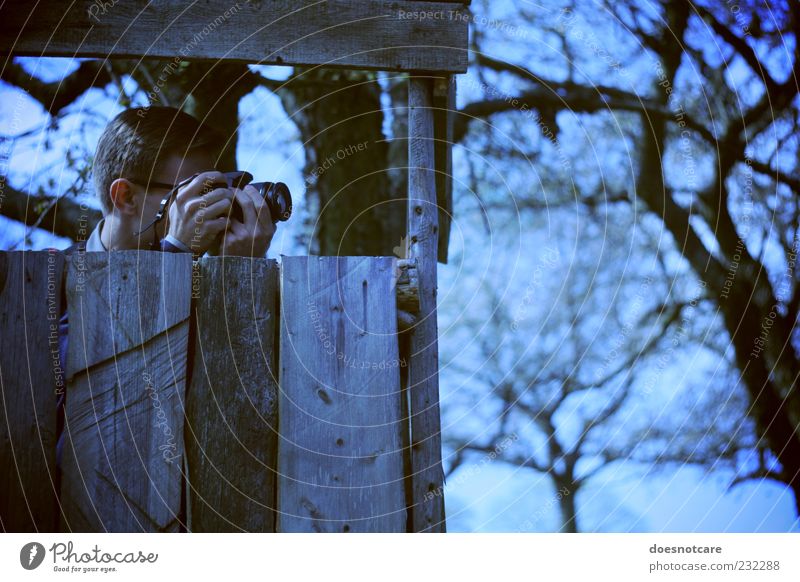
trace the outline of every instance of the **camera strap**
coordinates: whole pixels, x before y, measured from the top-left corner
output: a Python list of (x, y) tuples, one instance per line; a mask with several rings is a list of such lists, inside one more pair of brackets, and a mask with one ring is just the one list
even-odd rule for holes
[[(161, 200), (158, 212), (156, 214), (154, 219), (145, 227), (136, 233), (135, 236), (139, 236), (143, 233), (152, 228), (163, 219), (172, 196), (176, 194), (178, 190), (193, 180), (197, 175), (193, 175), (177, 184), (173, 189), (169, 191), (165, 197)], [(154, 230), (154, 241), (155, 239), (155, 228)]]

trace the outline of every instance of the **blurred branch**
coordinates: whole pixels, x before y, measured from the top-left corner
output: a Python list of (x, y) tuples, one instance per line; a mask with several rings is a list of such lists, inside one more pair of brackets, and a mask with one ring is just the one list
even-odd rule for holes
[(737, 476), (731, 483), (728, 488), (729, 490), (745, 482), (753, 480), (766, 480), (764, 479), (773, 480), (784, 484), (788, 483), (784, 475), (779, 472), (764, 468), (761, 468), (753, 472), (743, 475)]
[(450, 464), (448, 468), (444, 472), (445, 481), (463, 464), (464, 460), (464, 454), (465, 452), (463, 448), (458, 448), (458, 444), (453, 454), (443, 459), (443, 461), (450, 460)]
[(771, 178), (776, 181), (784, 184), (788, 186), (796, 193), (800, 192), (800, 178), (785, 173), (779, 170), (774, 169), (767, 164), (756, 160), (751, 160), (750, 166), (755, 171)]
[(732, 489), (738, 485), (751, 480), (763, 480), (767, 479), (777, 481), (783, 483), (787, 482), (786, 476), (781, 472), (767, 467), (766, 458), (766, 450), (761, 446), (758, 451), (758, 466), (754, 471), (741, 475), (737, 475), (729, 485), (728, 490)]
[[(138, 71), (146, 82), (148, 87), (157, 87), (156, 83), (150, 71), (147, 63), (142, 62), (138, 70)], [(156, 94), (162, 106), (166, 106), (168, 107), (173, 106), (168, 97), (165, 91), (157, 91)], [(143, 86), (139, 82), (140, 87)]]
[[(570, 111), (588, 113), (613, 110), (633, 112), (645, 112), (650, 116), (668, 121), (676, 121), (675, 115), (666, 105), (614, 87), (599, 85), (588, 87), (570, 82), (557, 82), (542, 78), (526, 68), (479, 54), (476, 57), (476, 63), (499, 72), (508, 72), (539, 86), (515, 96), (508, 95), (501, 98), (484, 100), (467, 104), (456, 118), (454, 136), (455, 141), (459, 141), (466, 132), (466, 126), (470, 117), (486, 117), (492, 114), (513, 110), (520, 110), (523, 104), (526, 108), (545, 109), (556, 111), (569, 109)], [(682, 121), (711, 144), (716, 143), (716, 138), (712, 132), (684, 114)]]
[[(777, 82), (767, 71), (753, 48), (743, 38), (736, 35), (707, 9), (695, 5), (700, 15), (724, 41), (732, 47), (743, 59), (764, 84), (765, 91), (758, 103), (744, 114), (741, 125), (735, 124), (729, 128), (728, 135), (721, 141), (734, 143), (742, 130), (752, 130), (744, 141), (752, 141), (755, 135), (767, 128), (776, 117), (776, 113), (788, 106), (799, 90), (798, 81), (800, 74), (800, 43), (794, 42), (794, 62), (788, 78), (782, 83)], [(797, 2), (792, 2), (792, 16), (795, 32), (797, 34), (800, 15), (800, 9)]]
[(35, 226), (59, 236), (66, 237), (76, 241), (79, 237), (86, 238), (102, 216), (100, 211), (84, 206), (82, 209), (80, 204), (73, 200), (61, 197), (57, 198), (45, 196), (33, 196), (12, 187), (8, 184), (6, 176), (1, 176), (0, 181), (4, 186), (2, 190), (3, 195), (0, 210), (1, 215), (29, 226)]
[(733, 33), (728, 27), (723, 24), (706, 8), (694, 2), (693, 5), (703, 20), (710, 25), (715, 32), (741, 56), (748, 65), (764, 82), (768, 92), (772, 93), (778, 89), (779, 85), (765, 69), (752, 47), (742, 38)]
[[(671, 233), (680, 252), (702, 278), (710, 277), (717, 281), (724, 281), (724, 271), (721, 264), (706, 247), (691, 224), (691, 213), (675, 202), (675, 191), (666, 185), (662, 155), (665, 150), (666, 119), (652, 119), (646, 112), (642, 112), (641, 118), (644, 131), (640, 151), (641, 160), (636, 187), (636, 192), (646, 203), (652, 212), (659, 217)], [(682, 56), (682, 48), (680, 43), (674, 43), (662, 56), (666, 78), (673, 85)], [(672, 16), (675, 21), (674, 31), (677, 38), (681, 39), (686, 28), (688, 15), (685, 5)], [(661, 92), (660, 98), (666, 103), (666, 96)]]
[(552, 210), (556, 208), (574, 207), (579, 205), (589, 209), (601, 208), (607, 205), (622, 203), (631, 203), (631, 198), (627, 192), (613, 193), (604, 197), (596, 196), (589, 196), (585, 197), (550, 201), (546, 200), (542, 201), (531, 198), (514, 198), (513, 202), (490, 202), (482, 204), (482, 211), (495, 210)]
[[(723, 461), (735, 461), (736, 455), (743, 450), (749, 450), (753, 447), (752, 443), (737, 437), (737, 431), (729, 432), (714, 430), (714, 425), (699, 428), (703, 423), (692, 423), (687, 419), (678, 441), (678, 436), (673, 430), (666, 430), (650, 426), (633, 435), (629, 441), (630, 445), (622, 448), (607, 446), (601, 451), (596, 453), (603, 457), (607, 463), (615, 461), (628, 461), (651, 466), (674, 464), (699, 466), (708, 468), (713, 467)], [(649, 443), (644, 448), (641, 443)]]
[(71, 104), (90, 88), (95, 87), (104, 87), (112, 81), (108, 71), (100, 60), (82, 61), (78, 68), (61, 80), (50, 82), (44, 82), (25, 71), (23, 67), (16, 62), (8, 62), (4, 68), (0, 69), (0, 79), (23, 90), (31, 97), (36, 100), (53, 116), (58, 115), (63, 109)]
[(679, 318), (684, 308), (689, 305), (688, 301), (667, 306), (663, 304), (659, 307), (649, 311), (647, 315), (643, 316), (637, 327), (642, 326), (646, 320), (654, 315), (659, 316), (664, 314), (666, 306), (671, 308), (657, 333), (651, 333), (646, 345), (640, 350), (633, 352), (622, 365), (600, 380), (593, 385), (602, 386), (609, 382), (624, 370), (630, 370), (625, 382), (624, 387), (616, 391), (612, 403), (606, 407), (596, 416), (585, 423), (583, 429), (572, 450), (572, 454), (579, 454), (583, 445), (592, 431), (606, 422), (620, 409), (629, 395), (632, 387), (635, 382), (632, 377), (637, 363), (644, 356), (650, 353), (665, 335), (667, 331)]
[[(550, 467), (542, 465), (531, 456), (527, 457), (520, 456), (505, 458), (498, 455), (497, 459), (503, 462), (509, 463), (516, 466), (531, 468), (539, 472), (546, 473), (550, 471)], [(457, 446), (457, 451), (468, 451), (486, 454), (497, 453), (497, 448), (502, 441), (501, 439), (496, 439), (495, 444), (481, 445), (473, 444), (469, 443)]]
[(51, 127), (54, 120), (51, 119), (48, 123), (38, 126), (17, 134), (13, 135), (0, 135), (0, 140), (13, 142), (19, 140), (30, 137), (34, 135), (42, 133), (47, 131)]

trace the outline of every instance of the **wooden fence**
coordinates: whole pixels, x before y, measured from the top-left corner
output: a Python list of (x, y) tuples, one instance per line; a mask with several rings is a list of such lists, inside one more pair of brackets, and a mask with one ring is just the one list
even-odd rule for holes
[[(0, 392), (3, 398), (0, 419), (0, 525), (4, 531), (171, 531), (392, 532), (425, 529), (412, 523), (414, 507), (441, 493), (441, 481), (427, 484), (426, 499), (419, 498), (412, 471), (410, 404), (405, 385), (407, 358), (399, 352), (396, 292), (398, 261), (389, 257), (283, 257), (281, 261), (208, 257), (193, 263), (189, 255), (132, 251), (63, 255), (56, 251), (0, 253)], [(56, 470), (57, 396), (67, 390), (61, 471)], [(64, 363), (59, 352), (59, 318), (65, 300), (69, 319), (68, 347)]]

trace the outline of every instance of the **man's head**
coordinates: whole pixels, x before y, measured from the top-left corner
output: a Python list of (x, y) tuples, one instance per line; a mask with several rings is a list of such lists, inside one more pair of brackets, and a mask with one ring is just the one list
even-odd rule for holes
[[(122, 213), (139, 214), (140, 220), (149, 220), (150, 208), (157, 209), (159, 203), (155, 200), (167, 192), (166, 188), (152, 185), (152, 183), (173, 184), (197, 172), (212, 169), (222, 144), (220, 135), (191, 116), (171, 107), (150, 107), (125, 110), (114, 118), (104, 130), (98, 143), (93, 168), (94, 185), (105, 215), (111, 214), (115, 208)], [(145, 200), (145, 193), (158, 195), (146, 197), (151, 200)]]
[[(106, 218), (100, 230), (100, 240), (108, 250), (157, 249), (158, 242), (165, 238), (175, 246), (201, 255), (205, 253), (263, 257), (275, 231), (269, 208), (263, 196), (253, 187), (236, 188), (227, 183), (225, 176), (214, 168), (224, 142), (220, 135), (189, 115), (168, 107), (126, 110), (113, 119), (105, 129), (98, 143), (94, 166), (94, 182)], [(185, 182), (171, 197), (167, 217), (148, 227), (157, 216), (163, 198), (178, 184)], [(231, 218), (235, 200), (242, 218)]]

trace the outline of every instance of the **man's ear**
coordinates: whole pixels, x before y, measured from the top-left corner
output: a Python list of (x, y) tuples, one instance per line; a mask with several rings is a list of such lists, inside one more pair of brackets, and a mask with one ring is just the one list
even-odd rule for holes
[(135, 187), (130, 181), (121, 178), (113, 181), (109, 188), (109, 193), (111, 201), (116, 211), (124, 215), (138, 215), (138, 201), (136, 196)]

